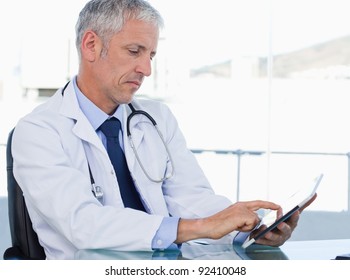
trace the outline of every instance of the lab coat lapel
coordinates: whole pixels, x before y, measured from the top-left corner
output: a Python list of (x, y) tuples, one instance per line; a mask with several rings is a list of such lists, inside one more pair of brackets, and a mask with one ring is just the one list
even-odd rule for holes
[(74, 90), (73, 82), (70, 82), (65, 91), (63, 97), (62, 105), (60, 109), (61, 114), (76, 121), (72, 131), (75, 134), (84, 141), (88, 142), (103, 151), (105, 150), (102, 143), (94, 130), (88, 120), (80, 109)]

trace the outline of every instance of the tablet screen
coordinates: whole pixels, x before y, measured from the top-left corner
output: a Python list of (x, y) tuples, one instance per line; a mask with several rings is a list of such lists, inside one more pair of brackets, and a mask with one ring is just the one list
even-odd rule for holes
[(270, 211), (262, 218), (260, 223), (257, 225), (256, 229), (260, 228), (260, 227), (264, 225), (267, 227), (263, 231), (259, 232), (256, 236), (250, 237), (243, 243), (242, 247), (246, 248), (252, 244), (258, 239), (264, 236), (268, 232), (274, 229), (277, 225), (286, 220), (292, 215), (306, 204), (314, 195), (323, 177), (323, 174), (321, 174), (315, 178), (312, 183), (307, 186), (300, 189), (283, 202), (281, 205), (283, 213), (283, 216), (276, 220), (277, 211)]

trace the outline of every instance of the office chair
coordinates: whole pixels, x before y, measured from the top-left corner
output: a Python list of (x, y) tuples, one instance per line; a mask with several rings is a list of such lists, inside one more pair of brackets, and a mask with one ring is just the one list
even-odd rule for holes
[(20, 260), (41, 260), (46, 258), (44, 250), (39, 243), (37, 235), (33, 229), (30, 218), (28, 214), (22, 191), (14, 177), (13, 172), (13, 159), (11, 151), (13, 129), (9, 134), (6, 151), (7, 163), (7, 177), (9, 222), (11, 235), (12, 246), (5, 251), (3, 256), (4, 260), (11, 260), (15, 259)]

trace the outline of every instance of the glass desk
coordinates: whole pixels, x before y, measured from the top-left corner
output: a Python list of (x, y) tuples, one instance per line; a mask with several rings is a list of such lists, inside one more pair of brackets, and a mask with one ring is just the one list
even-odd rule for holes
[(243, 249), (240, 244), (207, 245), (191, 243), (182, 245), (181, 250), (170, 250), (151, 252), (126, 252), (107, 250), (81, 250), (76, 255), (76, 259), (91, 260), (91, 259), (112, 260), (243, 260), (330, 260), (335, 259), (338, 255), (350, 254), (350, 239), (341, 239), (337, 240), (325, 240), (303, 241), (289, 241), (279, 248), (252, 244), (248, 249)]
[(244, 249), (240, 246), (234, 245), (236, 253), (243, 259), (264, 260), (262, 259), (273, 260), (279, 259), (302, 260), (330, 260), (335, 259), (338, 255), (350, 254), (350, 239), (341, 239), (337, 240), (324, 240), (302, 241), (290, 241), (278, 248), (252, 244), (248, 249)]

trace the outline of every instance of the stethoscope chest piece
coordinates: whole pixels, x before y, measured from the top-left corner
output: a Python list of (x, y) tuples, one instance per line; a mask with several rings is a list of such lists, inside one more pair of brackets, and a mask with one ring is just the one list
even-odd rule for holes
[(95, 183), (92, 183), (92, 191), (96, 199), (102, 204), (104, 200), (104, 196), (102, 188), (100, 186), (96, 186)]

